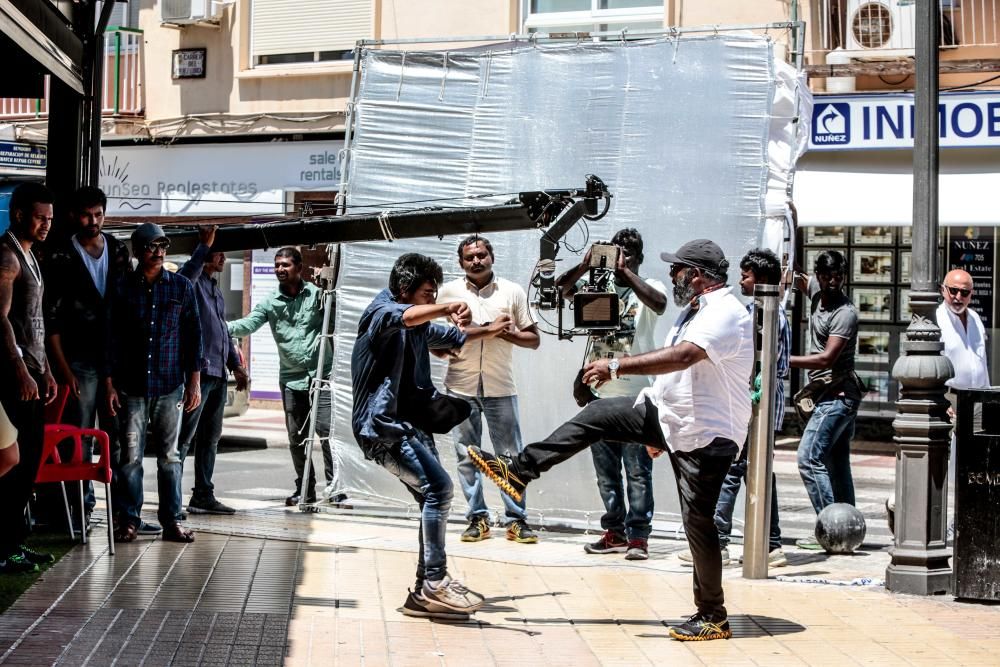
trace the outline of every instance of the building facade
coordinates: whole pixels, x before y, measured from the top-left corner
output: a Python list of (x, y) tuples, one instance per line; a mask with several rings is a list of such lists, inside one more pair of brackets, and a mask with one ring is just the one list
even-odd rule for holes
[[(640, 31), (700, 26), (752, 26), (770, 36), (782, 58), (803, 65), (815, 95), (810, 150), (799, 163), (794, 195), (799, 211), (803, 267), (822, 247), (844, 249), (853, 268), (848, 287), (863, 316), (859, 355), (870, 390), (864, 412), (888, 416), (897, 393), (889, 374), (908, 315), (905, 311), (911, 200), (913, 0), (699, 0), (423, 0), (414, 3), (395, 0), (132, 0), (114, 5), (105, 44), (101, 186), (110, 194), (109, 217), (118, 222), (141, 219), (171, 224), (332, 211), (340, 179), (338, 163), (352, 78), (353, 49), (357, 40), (441, 39), (404, 48), (458, 48), (447, 39), (525, 34), (608, 32), (626, 40)], [(1000, 132), (1000, 20), (991, 0), (940, 0), (942, 27), (942, 268), (964, 261), (961, 244), (976, 244), (978, 307), (993, 335), (995, 235), (1000, 219), (988, 195), (997, 179)], [(0, 100), (0, 137), (9, 150), (0, 150), (0, 174), (12, 179), (39, 176), (38, 165), (17, 164), (18, 153), (44, 158), (47, 98)], [(250, 307), (256, 295), (270, 288), (267, 254), (234, 254), (225, 278), (233, 317)], [(266, 334), (250, 345), (256, 392), (267, 398), (274, 388)], [(768, 25), (801, 20), (804, 31)]]

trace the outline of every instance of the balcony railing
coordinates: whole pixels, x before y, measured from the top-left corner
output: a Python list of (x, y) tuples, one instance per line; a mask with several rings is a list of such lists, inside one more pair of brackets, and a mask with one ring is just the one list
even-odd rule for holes
[[(141, 116), (144, 111), (143, 80), (143, 34), (141, 30), (115, 27), (108, 30), (105, 36), (105, 57), (103, 77), (102, 116)], [(45, 76), (44, 97), (35, 99), (25, 98), (0, 98), (0, 120), (25, 120), (46, 118), (48, 114), (49, 86), (49, 76)]]
[(838, 48), (853, 53), (866, 53), (871, 57), (913, 55), (917, 2), (937, 2), (941, 17), (941, 47), (996, 47), (1000, 42), (1000, 0), (823, 0), (816, 5), (819, 12), (813, 19), (819, 26), (819, 43), (814, 44), (814, 50), (830, 51)]

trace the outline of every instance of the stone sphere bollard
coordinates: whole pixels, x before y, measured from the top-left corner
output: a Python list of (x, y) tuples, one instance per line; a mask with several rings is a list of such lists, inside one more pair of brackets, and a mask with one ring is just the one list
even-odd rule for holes
[(834, 503), (823, 509), (818, 516), (815, 531), (816, 540), (828, 553), (837, 554), (850, 554), (861, 545), (866, 534), (866, 523), (863, 515), (855, 506), (844, 503)]

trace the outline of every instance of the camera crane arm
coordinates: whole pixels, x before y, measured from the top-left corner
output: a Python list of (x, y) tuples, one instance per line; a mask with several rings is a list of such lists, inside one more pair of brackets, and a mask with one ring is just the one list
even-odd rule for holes
[[(267, 222), (222, 226), (217, 230), (212, 252), (275, 248), (288, 245), (313, 245), (323, 243), (346, 243), (462, 234), (487, 233), (534, 229), (546, 229), (542, 236), (540, 256), (554, 261), (559, 241), (581, 218), (598, 219), (607, 213), (612, 196), (600, 178), (589, 174), (583, 189), (561, 189), (521, 192), (513, 201), (500, 205), (456, 209), (428, 208), (410, 211), (285, 218)], [(198, 232), (194, 230), (168, 231), (172, 252), (184, 253), (193, 251), (198, 242)], [(604, 201), (603, 211), (598, 209), (600, 200)]]

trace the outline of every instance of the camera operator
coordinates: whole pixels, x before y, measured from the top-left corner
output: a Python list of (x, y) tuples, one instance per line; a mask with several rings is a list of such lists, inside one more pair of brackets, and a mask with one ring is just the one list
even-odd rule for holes
[[(591, 447), (599, 491), (606, 510), (601, 519), (601, 525), (605, 532), (599, 540), (584, 547), (587, 553), (597, 554), (625, 552), (628, 560), (643, 560), (648, 558), (648, 541), (653, 513), (652, 461), (643, 443), (600, 441)], [(615, 266), (606, 275), (606, 285), (590, 285), (616, 292), (619, 299), (620, 317), (618, 329), (606, 332), (593, 332), (588, 341), (585, 364), (600, 359), (615, 359), (625, 356), (644, 353), (655, 349), (654, 332), (657, 318), (664, 313), (667, 304), (666, 289), (661, 281), (639, 277), (639, 268), (643, 260), (643, 240), (637, 229), (627, 228), (615, 233), (611, 243), (619, 249)], [(603, 397), (636, 397), (640, 391), (650, 385), (649, 376), (632, 375), (604, 385), (599, 393)], [(571, 298), (583, 285), (581, 279), (591, 269), (592, 247), (579, 264), (560, 276), (555, 283), (565, 298)], [(627, 486), (628, 508), (626, 515), (623, 490), (622, 473), (623, 464)], [(597, 398), (588, 387), (582, 386), (592, 399)]]

